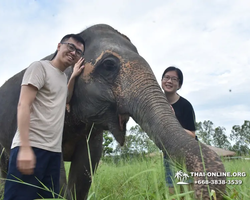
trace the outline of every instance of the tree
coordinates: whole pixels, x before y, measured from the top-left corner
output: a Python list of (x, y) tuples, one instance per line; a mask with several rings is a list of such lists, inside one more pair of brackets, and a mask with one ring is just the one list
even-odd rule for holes
[(200, 141), (208, 145), (214, 146), (219, 148), (228, 149), (232, 148), (227, 136), (225, 133), (225, 128), (219, 126), (215, 128), (213, 127), (214, 123), (209, 120), (202, 122), (200, 122), (196, 124), (196, 129), (197, 129), (196, 133)]
[(103, 136), (103, 156), (106, 156), (111, 154), (115, 151), (114, 150), (111, 146), (113, 142), (113, 138), (109, 132), (108, 131), (104, 131)]
[(129, 136), (125, 136), (125, 144), (122, 146), (119, 145), (121, 144), (117, 144), (115, 151), (115, 152), (123, 157), (125, 157), (133, 155), (139, 154), (139, 151), (135, 148), (137, 143), (136, 138), (134, 135), (127, 135)]
[(238, 140), (229, 150), (236, 152), (237, 154), (241, 156), (249, 154), (249, 150), (250, 151), (247, 145), (241, 144), (240, 140), (239, 142)]
[(211, 145), (211, 143), (213, 140), (214, 129), (213, 128), (213, 122), (212, 122), (209, 120), (206, 121), (206, 120), (202, 123), (203, 122), (196, 123), (196, 130), (197, 128), (196, 134), (201, 142), (204, 142), (206, 144)]
[(140, 153), (150, 153), (155, 152), (160, 150), (158, 148), (154, 143), (148, 136), (141, 128), (139, 125), (137, 125), (133, 127), (132, 126), (130, 130), (129, 129), (129, 133), (136, 136), (136, 147), (135, 147), (138, 151)]
[(245, 120), (242, 126), (237, 125), (233, 126), (233, 128), (230, 135), (230, 139), (236, 141), (236, 143), (233, 147), (233, 150), (237, 152), (238, 154), (242, 155), (249, 154), (250, 152), (249, 146), (250, 144), (250, 121), (246, 120)]
[(138, 125), (131, 127), (129, 131), (127, 136), (125, 136), (125, 143), (123, 147), (122, 147), (118, 144), (115, 150), (116, 153), (122, 156), (136, 155), (141, 154), (151, 153), (159, 150), (158, 148), (154, 143), (141, 128), (139, 125)]
[(213, 142), (212, 142), (216, 148), (217, 147), (227, 149), (229, 149), (231, 146), (229, 141), (226, 135), (225, 134), (225, 130), (227, 130), (223, 127), (218, 126), (220, 127), (215, 128), (213, 136)]

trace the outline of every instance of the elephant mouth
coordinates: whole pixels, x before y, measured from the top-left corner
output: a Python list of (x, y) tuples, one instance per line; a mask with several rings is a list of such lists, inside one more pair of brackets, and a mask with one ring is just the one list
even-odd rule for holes
[(118, 116), (116, 115), (115, 119), (108, 122), (108, 129), (113, 135), (119, 144), (122, 146), (124, 145), (126, 132), (126, 125), (128, 121), (130, 116), (127, 114), (118, 114)]
[(118, 116), (119, 120), (119, 126), (121, 131), (125, 131), (124, 130), (126, 131), (126, 125), (128, 121), (130, 116), (127, 114), (122, 114), (124, 115), (119, 114)]
[[(108, 130), (112, 133), (114, 137), (122, 147), (125, 141), (126, 127), (126, 125), (130, 116), (129, 114), (120, 114), (116, 107), (113, 106), (107, 107), (100, 109), (98, 109), (98, 113), (96, 113), (92, 115), (93, 117), (88, 116), (88, 122), (94, 123), (99, 126), (101, 126), (104, 130)], [(67, 114), (71, 113), (71, 107), (68, 103), (66, 107), (67, 113)], [(81, 116), (80, 118), (78, 114), (78, 118), (81, 122), (86, 123), (86, 122)]]

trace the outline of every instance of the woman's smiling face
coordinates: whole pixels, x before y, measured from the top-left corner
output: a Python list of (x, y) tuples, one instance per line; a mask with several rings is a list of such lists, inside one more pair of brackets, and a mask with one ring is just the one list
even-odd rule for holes
[(180, 87), (179, 82), (179, 78), (176, 71), (170, 71), (166, 72), (162, 79), (162, 89), (163, 89), (165, 93), (176, 93), (176, 92)]

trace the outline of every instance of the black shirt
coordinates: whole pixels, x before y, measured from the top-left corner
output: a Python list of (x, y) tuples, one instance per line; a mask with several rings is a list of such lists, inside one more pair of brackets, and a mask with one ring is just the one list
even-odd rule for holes
[(179, 100), (173, 104), (172, 105), (173, 108), (175, 112), (175, 114), (178, 120), (184, 129), (186, 129), (190, 131), (194, 131), (196, 130), (195, 125), (195, 114), (192, 106), (190, 102), (184, 98), (180, 96)]

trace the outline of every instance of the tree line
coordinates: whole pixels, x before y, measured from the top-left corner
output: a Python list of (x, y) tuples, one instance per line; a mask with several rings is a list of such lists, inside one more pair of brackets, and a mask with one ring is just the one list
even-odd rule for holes
[(196, 133), (200, 141), (206, 144), (220, 148), (233, 151), (237, 153), (237, 155), (249, 155), (250, 151), (250, 121), (246, 120), (244, 121), (243, 125), (234, 125), (229, 136), (228, 137), (225, 133), (226, 129), (223, 127), (219, 126), (214, 128), (214, 123), (209, 120), (202, 122), (200, 122), (196, 124), (197, 129)]
[[(230, 135), (226, 135), (226, 128), (219, 126), (215, 128), (213, 122), (209, 120), (204, 120), (206, 121), (196, 123), (196, 134), (200, 142), (213, 146), (236, 152), (238, 156), (246, 155), (250, 155), (250, 121), (246, 120), (244, 121), (243, 125), (233, 125)], [(128, 130), (125, 137), (125, 143), (122, 148), (115, 140), (111, 133), (107, 131), (104, 132), (103, 143), (103, 156), (114, 155), (118, 155), (122, 157), (132, 156), (151, 153), (155, 152), (159, 152), (158, 148), (154, 143), (142, 129), (139, 125), (135, 125)]]

